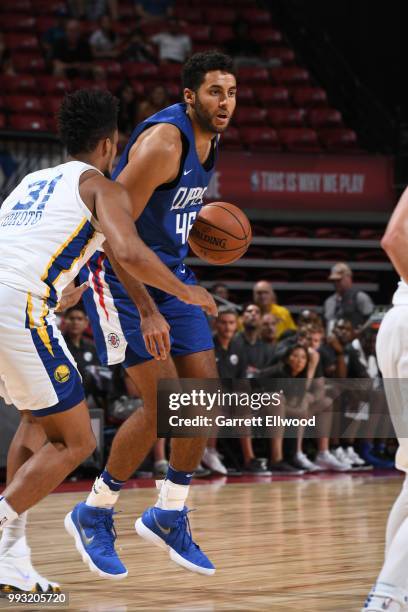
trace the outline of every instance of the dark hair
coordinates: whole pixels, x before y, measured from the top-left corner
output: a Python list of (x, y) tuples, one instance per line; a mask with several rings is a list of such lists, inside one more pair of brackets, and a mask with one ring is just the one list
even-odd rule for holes
[(236, 316), (234, 317), (238, 317), (238, 313), (237, 310), (232, 307), (226, 306), (221, 306), (218, 310), (218, 318), (224, 315), (230, 314)]
[(289, 358), (290, 356), (295, 350), (300, 349), (304, 351), (306, 356), (306, 362), (305, 367), (299, 375), (297, 375), (301, 377), (305, 372), (307, 368), (309, 361), (309, 355), (308, 351), (306, 347), (300, 344), (296, 343), (290, 343), (284, 355), (283, 360), (283, 361), (287, 367), (289, 364)]
[(235, 75), (236, 74), (233, 65), (233, 61), (231, 57), (213, 49), (212, 51), (202, 52), (192, 55), (183, 66), (182, 75), (182, 82), (183, 88), (188, 88), (196, 92), (204, 80), (206, 72), (218, 70)]
[(110, 92), (103, 90), (80, 89), (65, 96), (58, 112), (58, 125), (60, 138), (70, 155), (76, 155), (80, 153), (88, 153), (94, 151), (100, 140), (111, 137), (117, 128), (118, 106), (118, 100)]
[(84, 307), (80, 301), (79, 303), (66, 309), (63, 314), (64, 314), (64, 317), (66, 317), (70, 315), (74, 312), (76, 311), (81, 312), (86, 318), (87, 316), (87, 314)]

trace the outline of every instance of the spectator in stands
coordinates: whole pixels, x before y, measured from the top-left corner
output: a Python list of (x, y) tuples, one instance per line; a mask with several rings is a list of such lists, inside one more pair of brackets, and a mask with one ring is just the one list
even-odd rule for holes
[(152, 42), (158, 46), (159, 56), (160, 63), (183, 63), (191, 53), (192, 48), (192, 44), (190, 36), (182, 32), (179, 21), (175, 18), (170, 18), (167, 23), (167, 28), (151, 37)]
[(3, 32), (0, 31), (0, 74), (14, 75), (15, 73), (10, 50), (7, 47)]
[[(368, 371), (359, 358), (359, 354), (351, 344), (355, 334), (352, 322), (345, 318), (340, 318), (335, 322), (332, 332), (319, 349), (324, 375), (328, 378), (364, 378), (369, 379)], [(340, 462), (349, 463), (349, 466), (356, 465), (363, 466), (365, 462), (359, 456), (354, 447), (354, 443), (360, 423), (356, 420), (347, 426), (348, 438), (344, 440), (344, 449), (340, 444), (338, 437), (333, 437), (333, 454)], [(344, 410), (351, 411), (358, 405), (360, 399), (355, 392), (336, 399), (335, 412), (339, 418)], [(369, 391), (362, 393), (362, 399), (367, 399)], [(340, 417), (336, 423), (336, 430), (340, 429)]]
[(124, 61), (147, 62), (156, 63), (157, 61), (154, 47), (147, 39), (145, 33), (139, 28), (135, 28), (123, 42), (121, 46), (121, 52), (120, 59)]
[(236, 66), (251, 65), (262, 65), (261, 54), (261, 49), (259, 45), (251, 36), (248, 24), (245, 20), (239, 19), (234, 23), (233, 30), (233, 37), (226, 45), (226, 52), (234, 58), (234, 62)]
[(137, 102), (135, 93), (132, 85), (128, 82), (124, 82), (116, 94), (119, 100), (118, 128), (119, 130), (119, 142), (124, 143), (127, 141), (130, 134), (134, 128), (136, 122), (137, 108)]
[(229, 301), (229, 289), (227, 285), (223, 283), (218, 283), (214, 284), (211, 290), (212, 294), (217, 296), (224, 300)]
[[(252, 378), (257, 377), (262, 369), (265, 368), (271, 364), (273, 353), (272, 349), (260, 338), (261, 318), (261, 312), (259, 307), (255, 304), (248, 304), (245, 309), (242, 317), (243, 331), (238, 333), (234, 340), (234, 350), (239, 352), (245, 361), (245, 378)], [(263, 475), (270, 475), (266, 462), (260, 458), (256, 458), (254, 453), (252, 439), (249, 437), (240, 438), (241, 447), (244, 459), (244, 468), (247, 473)]]
[(328, 279), (334, 282), (336, 291), (324, 301), (324, 315), (327, 325), (327, 330), (329, 334), (333, 327), (335, 320), (344, 317), (350, 320), (354, 328), (357, 329), (362, 326), (374, 310), (374, 305), (369, 295), (366, 293), (353, 287), (352, 269), (344, 262), (338, 262), (332, 268)]
[(66, 343), (78, 366), (78, 369), (82, 377), (85, 391), (90, 394), (93, 387), (89, 371), (87, 366), (99, 365), (99, 362), (94, 344), (84, 339), (84, 333), (89, 324), (88, 318), (82, 308), (78, 305), (66, 310), (64, 314), (64, 338)]
[[(237, 312), (233, 309), (224, 306), (220, 308), (215, 324), (214, 346), (218, 372), (221, 379), (231, 379), (244, 378), (246, 373), (246, 367), (245, 354), (242, 348), (238, 347), (234, 339), (237, 329), (238, 321)], [(227, 469), (222, 462), (222, 458), (216, 449), (216, 438), (212, 438), (208, 442), (202, 458), (203, 465), (215, 472), (223, 475), (227, 475)]]
[(80, 23), (74, 19), (69, 19), (66, 24), (64, 37), (56, 41), (54, 45), (52, 54), (54, 75), (71, 78), (88, 75), (92, 72), (92, 63), (91, 65), (92, 56), (90, 47), (87, 41), (82, 37), (81, 32)]
[(311, 324), (323, 327), (323, 321), (321, 317), (318, 313), (313, 310), (308, 309), (304, 309), (299, 314), (297, 322), (298, 326), (306, 325)]
[(118, 20), (118, 5), (117, 0), (68, 0), (71, 15), (76, 18), (81, 19), (85, 18), (86, 20), (96, 21), (108, 12), (113, 20)]
[(140, 103), (138, 111), (138, 123), (155, 113), (169, 105), (169, 101), (167, 91), (164, 86), (160, 85), (156, 85), (151, 91), (148, 97)]
[(261, 339), (267, 344), (268, 344), (273, 351), (275, 350), (277, 344), (276, 331), (278, 320), (272, 313), (267, 313), (262, 316), (261, 321)]
[(112, 19), (107, 15), (103, 15), (99, 21), (99, 29), (93, 32), (89, 39), (89, 43), (91, 47), (93, 58), (117, 58), (119, 54), (119, 39), (112, 25)]
[(45, 55), (48, 60), (52, 57), (52, 53), (54, 45), (61, 39), (65, 37), (65, 29), (67, 18), (67, 10), (63, 7), (59, 7), (55, 12), (56, 21), (54, 25), (47, 30), (44, 34), (41, 42), (44, 49)]
[(172, 8), (175, 0), (137, 0), (135, 8), (137, 16), (144, 20), (149, 21), (169, 18), (172, 14)]
[(274, 315), (278, 321), (276, 331), (277, 341), (281, 336), (282, 334), (288, 330), (296, 330), (296, 326), (288, 309), (278, 305), (276, 295), (270, 282), (263, 280), (256, 283), (253, 289), (253, 298), (256, 305), (260, 308), (261, 314), (265, 314), (269, 313)]

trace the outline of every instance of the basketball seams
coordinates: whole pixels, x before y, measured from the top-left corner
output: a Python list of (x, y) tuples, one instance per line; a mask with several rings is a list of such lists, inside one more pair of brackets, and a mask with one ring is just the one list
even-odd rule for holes
[(222, 209), (222, 210), (226, 211), (238, 222), (241, 227), (242, 228), (245, 240), (249, 237), (249, 233), (247, 234), (243, 225), (240, 219), (229, 209), (217, 203), (211, 203), (206, 206), (213, 207), (217, 207)]
[(221, 231), (225, 234), (236, 240), (242, 241), (245, 240), (246, 242), (247, 235), (246, 237), (245, 233), (243, 237), (239, 237), (229, 232), (223, 228), (213, 224), (202, 217), (198, 217), (197, 221), (194, 223), (205, 223), (207, 226), (217, 230)]

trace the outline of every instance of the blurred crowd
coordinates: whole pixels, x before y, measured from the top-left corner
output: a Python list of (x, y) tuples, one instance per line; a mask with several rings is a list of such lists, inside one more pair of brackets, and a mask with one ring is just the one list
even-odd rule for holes
[[(231, 302), (227, 284), (218, 283), (211, 290), (220, 304), (218, 317), (211, 321), (219, 376), (223, 379), (258, 379), (267, 389), (274, 380), (285, 380), (285, 399), (276, 414), (301, 418), (318, 415), (318, 436), (308, 439), (306, 431), (299, 429), (293, 437), (285, 436), (285, 427), (277, 428), (272, 439), (263, 439), (250, 434), (238, 439), (210, 439), (196, 474), (205, 476), (210, 473), (299, 476), (303, 473), (325, 471), (343, 472), (376, 468), (392, 468), (394, 464), (395, 440), (389, 437), (394, 434), (384, 426), (385, 397), (375, 352), (375, 342), (381, 318), (369, 295), (353, 287), (352, 271), (345, 262), (339, 262), (332, 268), (329, 278), (333, 283), (334, 291), (324, 302), (322, 313), (306, 308), (294, 317), (288, 309), (278, 304), (277, 296), (270, 282), (261, 280), (254, 284), (251, 301), (241, 306)], [(85, 311), (79, 305), (66, 311), (61, 323), (64, 335), (81, 371), (90, 405), (104, 408), (108, 433), (111, 437), (119, 425), (134, 411), (144, 405), (139, 391), (120, 365), (112, 368), (99, 367)], [(153, 450), (148, 469), (159, 476), (167, 470), (166, 441), (160, 439)], [(338, 392), (339, 380), (363, 380), (364, 384), (358, 391)]]

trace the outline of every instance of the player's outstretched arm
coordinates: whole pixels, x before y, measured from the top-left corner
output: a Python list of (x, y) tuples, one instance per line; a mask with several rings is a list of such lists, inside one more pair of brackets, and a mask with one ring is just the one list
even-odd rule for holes
[(400, 276), (408, 283), (408, 251), (407, 247), (408, 241), (408, 189), (406, 189), (402, 195), (390, 219), (380, 245), (386, 252)]
[(114, 257), (112, 249), (106, 241), (103, 246), (105, 252), (117, 277), (138, 309), (141, 321), (141, 330), (147, 351), (157, 360), (165, 360), (170, 352), (170, 338), (169, 333), (170, 327), (165, 319), (159, 311), (155, 303), (142, 282), (138, 281), (121, 267)]
[(94, 198), (96, 215), (106, 239), (112, 250), (114, 258), (126, 271), (137, 279), (145, 283), (177, 296), (180, 300), (201, 306), (209, 314), (216, 315), (217, 309), (214, 301), (211, 295), (201, 287), (195, 286), (188, 286), (181, 282), (161, 261), (152, 250), (148, 248), (138, 235), (134, 223), (132, 205), (127, 191), (119, 184), (111, 181), (100, 175), (95, 175), (83, 184), (88, 190), (92, 189)]

